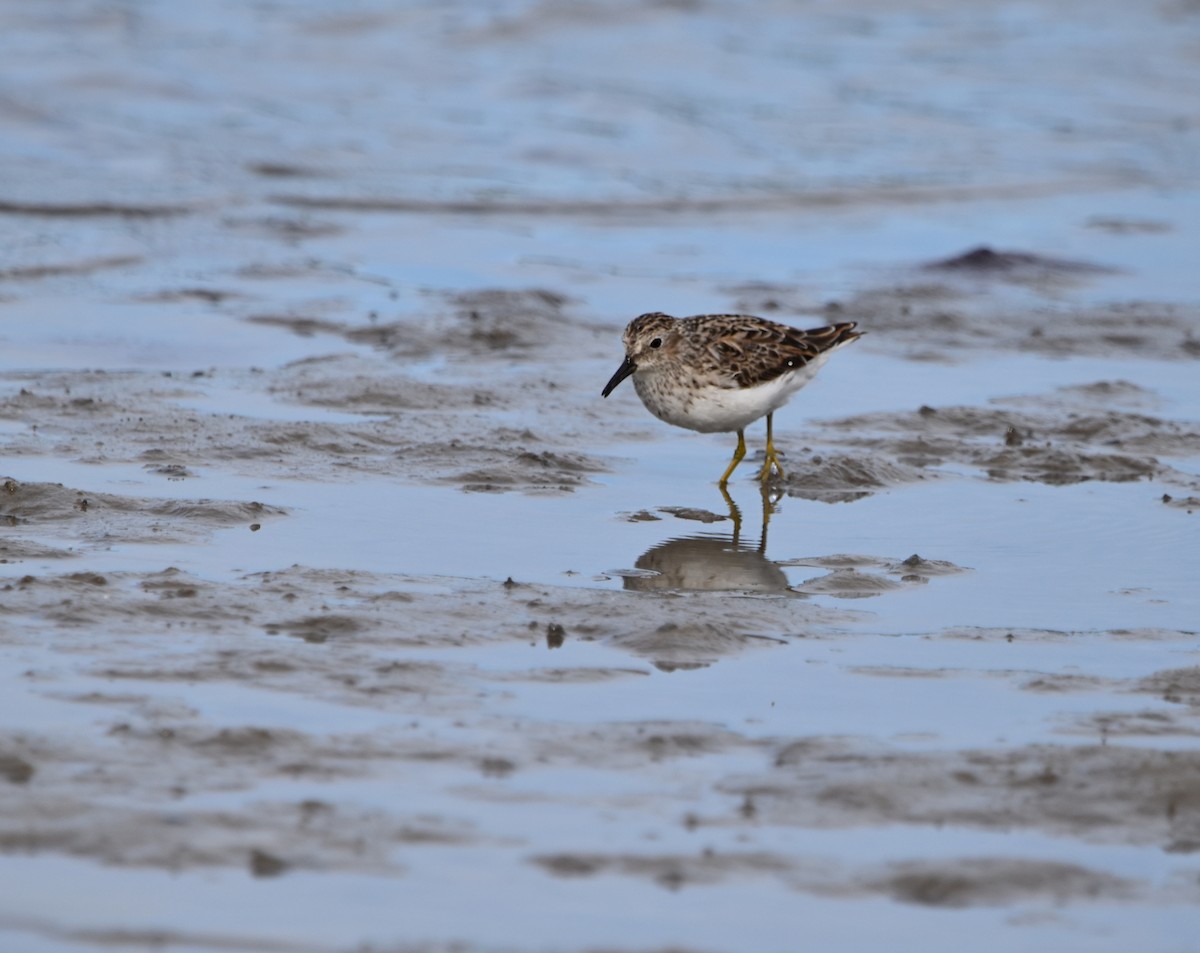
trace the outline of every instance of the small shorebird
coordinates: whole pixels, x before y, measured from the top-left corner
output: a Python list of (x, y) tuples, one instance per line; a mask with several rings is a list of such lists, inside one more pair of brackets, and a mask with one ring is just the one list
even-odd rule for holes
[(737, 432), (738, 442), (733, 458), (718, 483), (722, 488), (745, 455), (744, 427), (765, 415), (767, 423), (766, 458), (759, 479), (767, 482), (773, 468), (785, 476), (773, 443), (772, 414), (809, 382), (834, 351), (862, 336), (852, 321), (803, 331), (757, 317), (738, 314), (703, 315), (679, 319), (655, 311), (632, 320), (623, 333), (626, 358), (602, 391), (605, 398), (626, 378), (632, 376), (636, 392), (648, 410), (664, 422), (701, 432)]

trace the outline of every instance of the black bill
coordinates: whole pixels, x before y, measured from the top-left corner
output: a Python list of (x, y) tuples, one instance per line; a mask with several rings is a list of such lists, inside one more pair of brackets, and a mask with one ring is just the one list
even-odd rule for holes
[(622, 381), (636, 371), (636, 364), (627, 356), (624, 361), (609, 381), (602, 391), (602, 397), (607, 397)]

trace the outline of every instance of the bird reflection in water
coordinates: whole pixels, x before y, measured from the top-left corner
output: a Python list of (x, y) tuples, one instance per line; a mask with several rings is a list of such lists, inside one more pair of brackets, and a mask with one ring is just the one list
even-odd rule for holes
[(789, 592), (789, 583), (782, 569), (766, 557), (768, 523), (779, 497), (772, 495), (765, 483), (761, 487), (762, 514), (759, 537), (754, 546), (742, 542), (742, 512), (724, 487), (720, 487), (734, 529), (731, 534), (694, 535), (670, 539), (652, 548), (637, 559), (634, 567), (648, 574), (624, 576), (623, 582), (625, 589), (641, 591), (666, 590), (719, 590), (765, 592)]

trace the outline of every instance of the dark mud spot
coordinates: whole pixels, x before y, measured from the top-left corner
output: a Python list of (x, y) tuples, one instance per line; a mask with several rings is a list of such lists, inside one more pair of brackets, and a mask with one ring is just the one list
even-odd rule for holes
[(312, 337), (318, 334), (339, 335), (346, 329), (343, 324), (325, 319), (306, 316), (261, 314), (245, 317), (246, 323), (282, 328), (300, 337)]
[(199, 739), (194, 742), (197, 747), (207, 749), (222, 755), (245, 757), (261, 757), (270, 749), (286, 744), (294, 744), (302, 737), (297, 733), (246, 726), (246, 727), (222, 729), (211, 736)]
[(289, 865), (280, 857), (272, 853), (255, 848), (250, 851), (249, 860), (249, 868), (252, 876), (259, 878), (266, 878), (279, 876), (286, 871)]
[(692, 507), (668, 506), (658, 508), (660, 512), (675, 516), (680, 519), (697, 521), (703, 523), (715, 523), (730, 519), (729, 515), (719, 514), (708, 510)]
[(182, 288), (165, 289), (154, 293), (136, 296), (135, 300), (147, 302), (173, 303), (183, 301), (199, 301), (214, 305), (218, 305), (228, 300), (242, 298), (243, 294), (237, 291), (206, 287), (186, 287)]
[(1129, 899), (1136, 893), (1133, 882), (1071, 864), (1006, 858), (981, 858), (953, 861), (926, 861), (894, 864), (887, 874), (866, 881), (864, 887), (881, 892), (901, 902), (940, 907), (957, 908), (1010, 905), (1016, 903), (1050, 900), (1059, 904), (1075, 901)]
[(979, 246), (958, 255), (929, 263), (923, 268), (933, 271), (946, 271), (976, 275), (992, 275), (1010, 277), (1034, 274), (1040, 276), (1051, 274), (1095, 274), (1110, 273), (1113, 269), (1089, 263), (1055, 258), (1027, 252), (1011, 251), (997, 251), (987, 246)]
[(640, 734), (636, 746), (647, 754), (650, 761), (657, 762), (679, 757), (694, 757), (709, 754), (723, 750), (726, 746), (726, 739), (710, 730), (691, 731), (683, 730), (665, 730), (661, 729)]
[(284, 161), (262, 161), (250, 163), (246, 166), (247, 170), (256, 175), (266, 178), (276, 179), (281, 178), (319, 178), (324, 177), (325, 173), (315, 169)]
[(659, 521), (663, 518), (647, 510), (643, 509), (639, 511), (625, 514), (621, 514), (623, 519), (629, 522), (636, 522)]
[(283, 634), (312, 643), (323, 643), (333, 639), (340, 639), (355, 635), (362, 630), (364, 624), (362, 620), (347, 615), (330, 614), (311, 616), (280, 622), (267, 623), (262, 627), (269, 635)]
[(562, 877), (578, 877), (591, 876), (604, 870), (607, 865), (607, 858), (595, 855), (577, 854), (556, 854), (536, 856), (530, 859), (533, 863), (543, 868), (547, 873)]
[(28, 783), (35, 773), (35, 766), (22, 757), (0, 751), (0, 778), (11, 784), (21, 785)]
[(243, 216), (229, 216), (224, 221), (224, 226), (232, 231), (236, 231), (247, 237), (259, 237), (283, 243), (291, 247), (307, 240), (340, 235), (346, 232), (345, 226), (302, 216), (256, 215)]
[(562, 877), (582, 877), (603, 874), (616, 874), (649, 880), (666, 889), (675, 890), (689, 886), (717, 884), (732, 879), (760, 876), (777, 877), (790, 871), (791, 865), (783, 856), (762, 852), (722, 852), (707, 850), (695, 855), (612, 855), (589, 853), (564, 853), (533, 856), (530, 860), (549, 874)]
[(479, 763), (479, 768), (484, 777), (501, 778), (507, 777), (517, 770), (517, 764), (508, 758), (494, 756), (482, 758)]
[(109, 202), (77, 203), (25, 202), (9, 200), (0, 200), (0, 214), (56, 218), (86, 218), (111, 217), (136, 219), (173, 217), (188, 214), (193, 209), (177, 205), (144, 205)]
[(1069, 692), (1089, 692), (1100, 691), (1111, 687), (1110, 683), (1104, 679), (1093, 676), (1062, 674), (1040, 675), (1024, 683), (1021, 687), (1027, 691), (1052, 693)]
[[(727, 194), (711, 195), (592, 199), (553, 197), (427, 198), (410, 195), (377, 196), (278, 194), (267, 197), (267, 201), (291, 207), (349, 212), (439, 216), (549, 217), (614, 222), (660, 223), (662, 215), (700, 216), (724, 213), (740, 214), (754, 210), (777, 212), (787, 208), (805, 210), (859, 206), (868, 203), (918, 205), (955, 196), (963, 198), (1007, 197), (1026, 194), (1027, 186), (979, 185), (962, 188), (944, 185), (930, 187), (905, 184), (866, 185), (861, 183), (852, 188), (834, 187), (818, 190), (807, 188), (792, 190), (773, 188), (766, 194), (750, 194), (738, 187)], [(672, 6), (690, 8), (691, 2), (675, 2)]]
[(927, 577), (932, 576), (951, 575), (969, 571), (965, 568), (945, 560), (938, 560), (926, 559), (915, 553), (896, 564), (893, 565), (890, 571), (903, 573), (905, 575), (916, 573)]
[(73, 262), (15, 267), (0, 269), (0, 281), (10, 281), (17, 282), (72, 275), (87, 275), (98, 271), (130, 267), (142, 263), (140, 258), (127, 256), (114, 256), (88, 259)]
[(145, 465), (144, 468), (147, 472), (166, 477), (168, 480), (177, 481), (196, 477), (195, 473), (182, 464), (171, 463), (158, 465), (150, 464)]
[(1086, 227), (1119, 235), (1150, 234), (1163, 234), (1173, 231), (1173, 226), (1168, 222), (1156, 219), (1119, 217), (1095, 216), (1086, 221)]

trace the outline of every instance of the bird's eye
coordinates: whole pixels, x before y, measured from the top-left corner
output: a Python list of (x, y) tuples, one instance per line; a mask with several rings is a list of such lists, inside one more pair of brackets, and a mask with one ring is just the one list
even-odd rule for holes
[(662, 338), (654, 338), (649, 344), (649, 348), (656, 349), (662, 346)]

